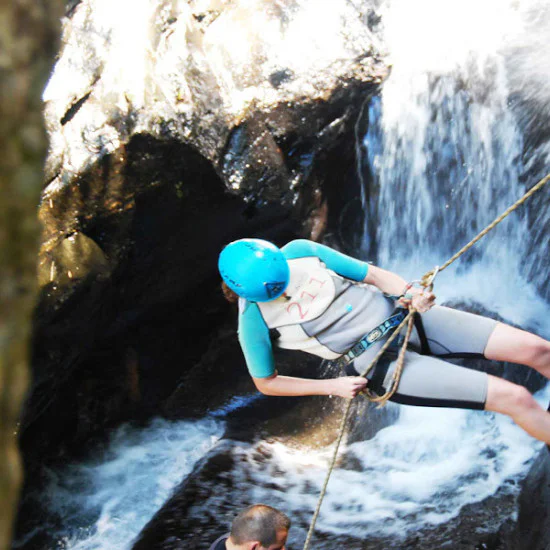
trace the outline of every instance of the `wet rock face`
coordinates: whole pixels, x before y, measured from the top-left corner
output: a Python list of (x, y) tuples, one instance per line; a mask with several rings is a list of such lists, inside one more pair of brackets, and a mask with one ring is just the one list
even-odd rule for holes
[[(367, 11), (349, 2), (331, 2), (321, 14), (315, 1), (199, 2), (82, 0), (68, 3), (63, 29), (60, 56), (44, 93), (46, 122), (50, 144), (39, 214), (43, 229), (39, 259), (40, 294), (34, 317), (32, 385), (22, 420), (20, 439), (26, 470), (26, 486), (17, 529), (19, 540), (47, 523), (40, 493), (42, 465), (84, 453), (118, 423), (164, 414), (174, 418), (202, 413), (237, 393), (250, 391), (251, 385), (236, 339), (235, 312), (222, 298), (216, 266), (218, 253), (228, 241), (245, 236), (259, 236), (281, 244), (295, 237), (320, 238), (334, 218), (329, 210), (339, 207), (340, 194), (329, 189), (343, 186), (341, 175), (350, 159), (355, 121), (362, 106), (388, 73)], [(42, 547), (38, 537), (30, 538), (26, 547)]]
[[(316, 2), (230, 2), (216, 1), (113, 3), (102, 0), (70, 2), (64, 20), (60, 57), (44, 93), (50, 148), (40, 210), (43, 231), (39, 262), (40, 298), (35, 317), (32, 391), (25, 411), (21, 440), (29, 469), (44, 457), (57, 455), (61, 447), (77, 451), (94, 435), (121, 421), (166, 411), (176, 417), (174, 390), (220, 337), (216, 335), (234, 325), (234, 315), (218, 290), (217, 255), (225, 242), (247, 235), (257, 235), (282, 243), (296, 236), (318, 239), (331, 221), (331, 207), (342, 166), (341, 151), (349, 148), (358, 111), (388, 73), (373, 26), (372, 11), (344, 1), (330, 3), (320, 14)], [(242, 364), (242, 358), (232, 350), (228, 364)], [(239, 379), (227, 367), (226, 378)]]
[(517, 547), (519, 550), (538, 549), (544, 550), (550, 547), (550, 532), (548, 528), (550, 505), (550, 454), (547, 446), (540, 453), (523, 485), (519, 503), (520, 504), (516, 532), (518, 543)]
[(130, 1), (119, 2), (116, 9), (104, 0), (90, 0), (76, 5), (64, 23), (64, 48), (45, 93), (47, 118), (52, 146), (48, 163), (52, 190), (96, 162), (97, 158), (118, 150), (134, 133), (150, 133), (156, 136), (171, 136), (191, 145), (215, 166), (226, 186), (234, 190), (244, 188), (251, 195), (266, 190), (268, 182), (297, 185), (304, 175), (297, 167), (301, 157), (320, 149), (319, 138), (331, 139), (350, 117), (353, 99), (360, 100), (388, 74), (381, 58), (377, 39), (368, 27), (367, 14), (347, 2), (330, 3), (320, 14), (315, 2), (250, 2), (192, 1), (187, 3), (141, 2), (139, 9)]

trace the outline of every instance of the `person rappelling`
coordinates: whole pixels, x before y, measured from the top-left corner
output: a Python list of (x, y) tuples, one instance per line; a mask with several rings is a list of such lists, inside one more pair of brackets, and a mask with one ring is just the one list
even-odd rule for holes
[[(540, 406), (527, 389), (500, 377), (450, 363), (447, 359), (462, 357), (487, 359), (522, 364), (534, 369), (546, 377), (550, 378), (550, 342), (536, 335), (483, 316), (435, 304), (435, 296), (429, 288), (419, 288), (394, 273), (343, 254), (327, 246), (307, 240), (294, 240), (280, 248), (265, 240), (250, 238), (231, 242), (220, 253), (218, 265), (226, 298), (239, 304), (238, 335), (249, 372), (258, 390), (264, 394), (275, 396), (335, 395), (351, 399), (364, 390), (380, 396), (387, 391), (397, 364), (397, 345), (389, 345), (366, 377), (359, 375), (374, 358), (390, 335), (408, 314), (409, 309), (415, 310), (414, 323), (405, 357), (405, 367), (391, 401), (409, 405), (494, 411), (506, 415), (533, 437), (550, 445), (550, 414)], [(319, 380), (278, 375), (273, 354), (273, 347), (300, 350), (338, 363), (347, 376)]]

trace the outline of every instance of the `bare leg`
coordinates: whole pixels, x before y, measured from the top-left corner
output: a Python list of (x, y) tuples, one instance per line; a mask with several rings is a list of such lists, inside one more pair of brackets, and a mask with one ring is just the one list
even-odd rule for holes
[(550, 342), (540, 337), (533, 334), (510, 326), (502, 323), (498, 323), (488, 340), (484, 355), (489, 359), (500, 361), (506, 361), (526, 365), (535, 369), (546, 377), (550, 379)]
[(503, 379), (489, 375), (487, 401), (486, 399), (485, 410), (501, 413), (509, 416), (521, 427), (532, 436), (550, 445), (550, 414), (540, 407), (528, 390), (522, 386), (517, 385)]

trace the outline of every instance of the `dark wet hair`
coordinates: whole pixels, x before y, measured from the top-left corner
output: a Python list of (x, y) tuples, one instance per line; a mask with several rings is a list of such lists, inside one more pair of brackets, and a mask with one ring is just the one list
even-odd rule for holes
[(222, 281), (221, 284), (222, 294), (223, 292), (224, 297), (228, 302), (233, 303), (237, 303), (239, 299), (239, 296), (224, 282), (226, 281)]
[(251, 505), (240, 513), (234, 520), (232, 524), (230, 535), (231, 540), (234, 544), (241, 545), (247, 542), (254, 541), (258, 541), (264, 547), (268, 547), (276, 542), (277, 538), (277, 533), (282, 530), (290, 531), (291, 521), (285, 514), (270, 506), (262, 504)]

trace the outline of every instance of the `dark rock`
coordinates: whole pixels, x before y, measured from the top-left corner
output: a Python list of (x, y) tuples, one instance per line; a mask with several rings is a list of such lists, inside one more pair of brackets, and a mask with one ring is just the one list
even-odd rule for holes
[(516, 529), (518, 543), (516, 549), (521, 550), (547, 550), (550, 546), (550, 532), (548, 528), (548, 524), (550, 513), (550, 453), (545, 447), (534, 462), (533, 466), (522, 487), (522, 491), (519, 498), (519, 511)]
[[(350, 56), (321, 59), (313, 77), (309, 68), (297, 70), (294, 60), (275, 70), (260, 52), (266, 46), (269, 34), (260, 32), (253, 17), (260, 17), (268, 28), (288, 27), (303, 5), (289, 11), (269, 2), (255, 8), (223, 7), (215, 2), (189, 13), (167, 3), (149, 23), (160, 45), (153, 65), (141, 77), (147, 88), (150, 77), (164, 83), (164, 93), (137, 94), (122, 65), (116, 78), (112, 73), (120, 29), (115, 22), (96, 21), (94, 0), (69, 3), (62, 54), (45, 93), (47, 123), (52, 145), (47, 163), (48, 181), (41, 200), (40, 215), (44, 227), (40, 257), (41, 294), (35, 318), (34, 381), (22, 423), (21, 440), (28, 466), (65, 448), (77, 452), (88, 437), (101, 436), (109, 427), (136, 416), (143, 418), (163, 411), (176, 416), (198, 410), (188, 398), (183, 408), (172, 394), (177, 385), (207, 383), (198, 373), (214, 348), (210, 341), (222, 344), (229, 314), (217, 287), (216, 257), (225, 243), (240, 236), (257, 235), (282, 243), (298, 235), (318, 239), (331, 221), (332, 198), (329, 191), (342, 163), (338, 160), (353, 132), (359, 107), (388, 73), (375, 37), (359, 17), (358, 8), (343, 4), (339, 41)], [(250, 47), (244, 75), (228, 40), (219, 42), (222, 32), (248, 32), (253, 21), (255, 47)], [(177, 76), (162, 73), (165, 56), (181, 55), (176, 37), (185, 32), (186, 65)], [(228, 360), (218, 356), (219, 368), (229, 374), (241, 360), (234, 345), (228, 348)], [(113, 33), (95, 42), (80, 30), (111, 24)], [(69, 63), (77, 78), (73, 89), (63, 77)], [(222, 68), (219, 64), (218, 52), (227, 57)], [(219, 402), (216, 392), (210, 390), (209, 399)], [(230, 73), (235, 78), (231, 84), (225, 80)]]
[[(343, 16), (334, 19), (338, 48), (329, 49), (311, 65), (300, 63), (300, 57), (285, 51), (291, 38), (271, 41), (272, 33), (288, 32), (299, 12), (315, 5), (304, 1), (287, 6), (267, 1), (245, 6), (212, 2), (196, 4), (160, 2), (150, 14), (136, 10), (147, 33), (114, 14), (112, 18), (92, 0), (68, 2), (60, 56), (44, 95), (50, 146), (39, 213), (43, 228), (39, 261), (41, 290), (34, 317), (32, 385), (21, 423), (20, 442), (24, 457), (27, 483), (18, 529), (22, 541), (30, 530), (30, 517), (47, 525), (48, 513), (37, 499), (26, 498), (33, 489), (39, 491), (44, 467), (85, 455), (117, 425), (130, 420), (140, 422), (159, 414), (180, 418), (225, 406), (233, 395), (247, 395), (252, 389), (233, 335), (234, 313), (221, 296), (216, 266), (218, 253), (226, 242), (244, 236), (260, 236), (281, 244), (297, 236), (319, 239), (328, 228), (332, 206), (328, 191), (342, 167), (341, 153), (354, 136), (354, 124), (361, 106), (389, 73), (376, 37), (362, 18), (360, 8), (344, 1), (329, 5)], [(251, 436), (234, 423), (232, 435)], [(238, 40), (246, 36), (249, 46), (243, 51)]]

